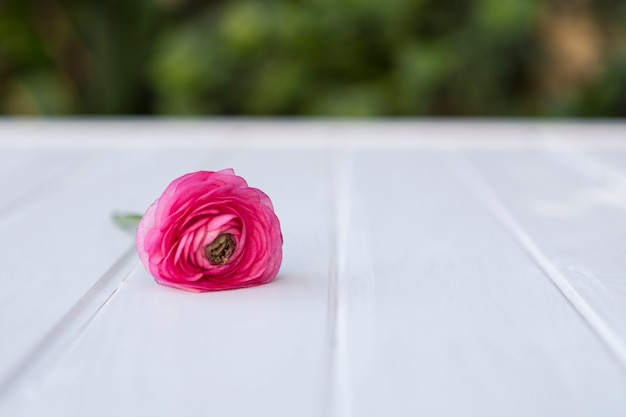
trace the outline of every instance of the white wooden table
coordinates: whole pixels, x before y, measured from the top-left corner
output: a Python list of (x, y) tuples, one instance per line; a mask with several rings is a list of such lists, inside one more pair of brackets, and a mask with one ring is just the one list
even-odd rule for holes
[[(376, 123), (259, 121), (171, 122), (132, 121), (0, 121), (0, 416), (291, 416), (626, 416), (626, 123), (380, 122)], [(138, 261), (132, 236), (114, 227), (110, 215), (117, 211), (143, 212), (173, 178), (188, 172), (231, 168), (271, 196), (284, 231), (284, 261), (278, 279), (267, 286), (197, 295), (157, 285)]]

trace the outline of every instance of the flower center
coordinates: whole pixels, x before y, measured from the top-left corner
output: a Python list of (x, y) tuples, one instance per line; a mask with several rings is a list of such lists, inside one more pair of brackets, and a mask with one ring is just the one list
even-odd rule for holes
[(211, 264), (216, 265), (223, 265), (227, 263), (233, 254), (236, 248), (236, 243), (233, 234), (220, 234), (213, 242), (204, 248), (205, 255)]

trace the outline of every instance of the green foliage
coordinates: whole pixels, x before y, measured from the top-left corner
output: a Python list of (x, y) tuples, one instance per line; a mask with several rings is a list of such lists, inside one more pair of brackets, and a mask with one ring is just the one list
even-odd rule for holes
[[(550, 28), (562, 21), (557, 9), (540, 0), (273, 0), (205, 1), (198, 0), (68, 1), (7, 0), (0, 5), (0, 114), (66, 114), (247, 115), (388, 116), (442, 115), (469, 116), (626, 116), (626, 55), (624, 18), (626, 11), (623, 1), (601, 0), (577, 15), (595, 29), (601, 50), (579, 66), (580, 75), (564, 78), (554, 51)], [(587, 72), (584, 65), (600, 68)]]

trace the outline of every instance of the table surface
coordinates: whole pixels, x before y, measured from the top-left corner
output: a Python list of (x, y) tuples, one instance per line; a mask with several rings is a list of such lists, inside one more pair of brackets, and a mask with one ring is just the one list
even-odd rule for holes
[[(417, 416), (626, 416), (626, 123), (448, 121), (315, 122), (240, 120), (228, 121), (77, 121), (0, 120), (0, 415), (5, 416)], [(132, 235), (113, 226), (112, 212), (143, 212), (172, 179), (188, 172), (231, 168), (271, 196), (284, 231), (284, 261), (276, 282), (243, 290), (195, 294), (157, 285), (139, 262)]]

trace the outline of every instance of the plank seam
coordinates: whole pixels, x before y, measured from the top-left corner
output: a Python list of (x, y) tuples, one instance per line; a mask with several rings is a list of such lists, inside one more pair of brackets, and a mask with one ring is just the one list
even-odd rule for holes
[[(31, 394), (40, 386), (46, 374), (71, 347), (104, 307), (111, 300), (135, 269), (137, 264), (130, 267), (131, 260), (134, 259), (135, 249), (134, 244), (90, 287), (67, 312), (16, 365), (0, 382), (0, 400), (19, 388)], [(125, 272), (112, 290), (110, 289), (116, 277)]]
[(347, 246), (350, 206), (350, 189), (352, 160), (351, 155), (344, 152), (333, 153), (331, 185), (332, 195), (331, 213), (332, 223), (330, 252), (330, 268), (328, 302), (329, 356), (328, 370), (327, 411), (325, 415), (332, 417), (346, 417), (350, 415), (350, 399), (347, 393), (350, 387), (347, 357), (346, 305), (345, 282)]
[(608, 323), (599, 315), (575, 289), (568, 280), (548, 258), (518, 222), (497, 195), (489, 186), (483, 177), (467, 158), (464, 154), (463, 161), (458, 165), (464, 165), (465, 174), (460, 177), (475, 191), (486, 207), (512, 236), (519, 245), (559, 290), (605, 346), (621, 366), (622, 372), (626, 373), (626, 347), (620, 337)]

